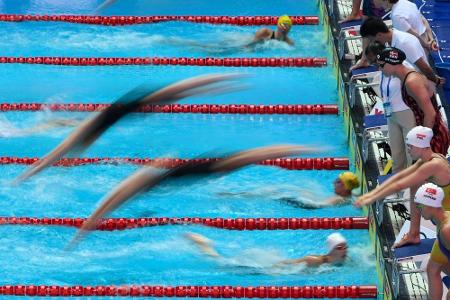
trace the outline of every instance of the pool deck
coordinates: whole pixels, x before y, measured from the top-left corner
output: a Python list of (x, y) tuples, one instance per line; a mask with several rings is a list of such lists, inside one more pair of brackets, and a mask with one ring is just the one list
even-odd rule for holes
[[(382, 174), (389, 163), (390, 156), (386, 151), (386, 143), (369, 143), (367, 160), (362, 159), (363, 153), (364, 116), (369, 115), (374, 104), (380, 98), (364, 89), (355, 89), (354, 96), (350, 90), (351, 75), (348, 68), (357, 60), (357, 56), (362, 50), (362, 40), (354, 37), (355, 33), (350, 30), (341, 34), (338, 21), (351, 12), (352, 0), (320, 1), (321, 11), (325, 26), (329, 28), (329, 38), (332, 45), (334, 61), (338, 82), (339, 97), (340, 101), (339, 105), (344, 114), (345, 128), (349, 138), (349, 145), (355, 164), (356, 170), (363, 182), (361, 192), (366, 192), (374, 188), (377, 184), (378, 177)], [(381, 294), (379, 298), (386, 299), (428, 299), (428, 287), (426, 281), (420, 272), (409, 273), (408, 271), (419, 269), (424, 270), (427, 258), (421, 263), (417, 263), (407, 260), (398, 264), (395, 260), (393, 251), (390, 249), (409, 215), (409, 201), (405, 202), (384, 204), (387, 209), (381, 210), (375, 204), (364, 211), (368, 214), (371, 227), (370, 232), (376, 255)], [(448, 120), (450, 115), (448, 102), (442, 90), (439, 94), (442, 104), (441, 114)], [(435, 226), (428, 221), (422, 219), (421, 226), (426, 230), (435, 231)], [(362, 82), (376, 85), (376, 81), (370, 78)], [(338, 48), (343, 45), (347, 51), (344, 56)], [(394, 285), (395, 277), (399, 277), (399, 286)], [(398, 198), (409, 199), (406, 192)], [(339, 40), (344, 38), (346, 42), (340, 45)], [(398, 272), (407, 274), (398, 275)], [(360, 25), (356, 23), (351, 25)]]

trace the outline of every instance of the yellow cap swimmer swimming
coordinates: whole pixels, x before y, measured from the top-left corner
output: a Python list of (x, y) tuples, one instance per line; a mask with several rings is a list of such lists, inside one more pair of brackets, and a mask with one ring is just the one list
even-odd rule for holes
[(283, 25), (290, 27), (292, 27), (293, 22), (292, 22), (291, 18), (287, 15), (283, 15), (278, 18), (277, 24), (278, 26)]
[(339, 175), (339, 178), (342, 182), (347, 190), (351, 191), (352, 190), (355, 188), (359, 187), (360, 184), (358, 179), (356, 175), (354, 173), (350, 172), (344, 172)]

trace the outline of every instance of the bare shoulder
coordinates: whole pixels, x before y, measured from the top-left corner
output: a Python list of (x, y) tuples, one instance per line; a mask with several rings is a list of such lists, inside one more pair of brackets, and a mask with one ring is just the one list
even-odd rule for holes
[(428, 172), (433, 173), (443, 167), (444, 165), (440, 159), (432, 159), (430, 160), (425, 162), (421, 164), (417, 170), (417, 171)]
[(450, 245), (450, 222), (446, 222), (441, 228), (441, 234), (445, 239), (448, 245), (449, 243)]
[(266, 37), (272, 34), (272, 30), (268, 28), (265, 27), (260, 29), (256, 32), (256, 36), (261, 37), (261, 38)]

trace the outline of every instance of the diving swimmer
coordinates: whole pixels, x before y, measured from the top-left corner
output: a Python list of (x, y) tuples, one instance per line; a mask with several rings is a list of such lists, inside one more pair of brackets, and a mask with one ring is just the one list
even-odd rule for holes
[(212, 161), (202, 161), (191, 160), (177, 167), (163, 171), (156, 169), (159, 165), (154, 163), (147, 167), (142, 168), (127, 178), (114, 189), (84, 223), (68, 247), (70, 248), (77, 242), (89, 231), (95, 229), (99, 219), (111, 212), (138, 194), (143, 192), (153, 187), (166, 179), (184, 176), (199, 176), (195, 179), (201, 179), (210, 174), (224, 174), (263, 160), (277, 158), (302, 153), (317, 153), (319, 149), (293, 145), (274, 145), (271, 146), (256, 148), (245, 151), (238, 152), (221, 159)]
[(129, 92), (116, 101), (109, 107), (82, 122), (70, 135), (48, 154), (40, 160), (35, 163), (24, 173), (16, 179), (16, 183), (20, 182), (38, 173), (58, 160), (71, 151), (74, 150), (82, 151), (88, 147), (110, 127), (126, 115), (134, 111), (143, 105), (171, 103), (190, 96), (232, 91), (237, 89), (237, 85), (225, 84), (226, 81), (236, 80), (243, 77), (237, 74), (210, 74), (207, 75), (195, 77), (177, 82), (155, 91), (149, 91), (148, 87), (140, 86)]
[[(332, 233), (327, 237), (326, 241), (328, 249), (328, 254), (317, 255), (315, 254), (299, 258), (282, 260), (275, 263), (272, 267), (280, 267), (284, 265), (304, 264), (308, 267), (317, 267), (326, 264), (340, 265), (346, 261), (348, 246), (346, 239), (339, 233)], [(201, 249), (201, 252), (209, 257), (216, 259), (223, 259), (223, 255), (222, 257), (213, 246), (213, 242), (209, 239), (199, 234), (193, 233), (188, 233), (184, 236)]]

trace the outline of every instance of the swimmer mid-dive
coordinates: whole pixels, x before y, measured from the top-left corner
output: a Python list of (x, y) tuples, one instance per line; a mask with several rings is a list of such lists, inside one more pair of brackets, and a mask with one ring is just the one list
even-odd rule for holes
[(164, 180), (171, 178), (185, 176), (198, 176), (197, 180), (211, 174), (224, 174), (251, 164), (268, 159), (272, 159), (302, 153), (317, 153), (319, 149), (293, 145), (275, 145), (266, 147), (257, 148), (245, 151), (238, 152), (216, 161), (198, 161), (192, 160), (185, 163), (178, 167), (163, 171), (153, 167), (161, 167), (154, 163), (147, 167), (142, 168), (127, 178), (114, 189), (84, 223), (70, 244), (69, 249), (73, 246), (89, 231), (95, 229), (99, 219), (117, 208), (136, 195), (153, 187)]
[(224, 83), (228, 81), (236, 80), (243, 77), (237, 74), (211, 74), (180, 81), (155, 91), (143, 86), (139, 86), (123, 96), (109, 107), (82, 122), (70, 135), (53, 150), (39, 161), (35, 163), (24, 173), (16, 179), (16, 183), (20, 182), (38, 173), (58, 160), (71, 151), (76, 150), (80, 152), (88, 147), (111, 126), (125, 116), (143, 105), (156, 104), (171, 103), (190, 96), (226, 92), (236, 90), (239, 86)]
[(360, 186), (359, 181), (356, 175), (351, 172), (342, 172), (333, 183), (334, 185), (334, 191), (335, 195), (323, 201), (317, 201), (317, 193), (314, 193), (310, 190), (304, 189), (300, 191), (296, 190), (297, 196), (275, 197), (281, 194), (283, 192), (279, 189), (265, 190), (257, 193), (249, 192), (239, 192), (235, 193), (231, 192), (221, 192), (217, 195), (228, 197), (238, 197), (253, 198), (257, 197), (259, 198), (263, 197), (279, 201), (284, 204), (303, 209), (315, 209), (327, 207), (346, 205), (351, 204), (353, 199), (352, 190)]
[[(339, 233), (332, 233), (327, 237), (326, 241), (328, 248), (328, 253), (323, 255), (309, 255), (299, 258), (282, 260), (274, 263), (271, 267), (281, 267), (285, 265), (303, 264), (309, 267), (317, 267), (324, 264), (329, 264), (340, 265), (346, 261), (348, 247), (346, 239)], [(224, 259), (213, 246), (213, 242), (209, 239), (199, 234), (193, 233), (188, 233), (184, 236), (198, 246), (201, 251), (202, 252), (209, 257), (216, 259)]]

